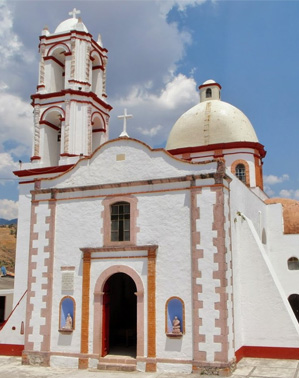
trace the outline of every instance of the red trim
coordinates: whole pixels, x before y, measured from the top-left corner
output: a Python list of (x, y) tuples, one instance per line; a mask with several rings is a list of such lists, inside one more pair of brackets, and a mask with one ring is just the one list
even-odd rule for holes
[(199, 90), (200, 89), (207, 87), (213, 86), (217, 86), (221, 89), (222, 89), (221, 85), (217, 83), (210, 83), (206, 84), (203, 84), (199, 86)]
[(60, 41), (59, 41), (51, 47), (49, 49), (47, 53), (47, 58), (51, 56), (53, 50), (55, 50), (58, 46), (62, 46), (64, 49), (64, 54), (69, 53), (71, 56), (71, 52), (70, 49), (68, 45)]
[(95, 49), (96, 50), (100, 50), (100, 52), (103, 52), (108, 53), (108, 50), (107, 49), (102, 47), (92, 38), (91, 43), (92, 41), (92, 44)]
[(32, 156), (30, 160), (32, 161), (36, 160), (40, 160), (42, 158), (39, 156)]
[(99, 132), (105, 132), (107, 131), (103, 128), (99, 128), (101, 129), (94, 129), (93, 128), (92, 133)]
[(91, 84), (87, 82), (80, 81), (72, 79), (68, 80), (69, 83), (75, 83), (85, 85), (91, 86)]
[(67, 37), (65, 36), (72, 37), (70, 36), (74, 37), (74, 34), (82, 35), (87, 36), (93, 37), (92, 36), (90, 33), (81, 31), (74, 30), (70, 30), (70, 31), (65, 33), (59, 34), (53, 34), (49, 36), (47, 36), (43, 35), (39, 37), (40, 39), (40, 40), (44, 38), (44, 39), (49, 40), (57, 39), (63, 37)]
[(58, 131), (60, 128), (53, 124), (45, 120), (43, 120), (39, 122), (41, 123), (39, 124), (44, 124), (52, 128), (53, 128), (53, 129)]
[(34, 176), (38, 175), (45, 174), (59, 173), (64, 172), (68, 170), (74, 166), (74, 164), (68, 164), (70, 165), (66, 165), (51, 167), (47, 167), (31, 169), (21, 170), (17, 171), (13, 171), (14, 174), (19, 177)]
[(10, 344), (0, 344), (0, 355), (9, 356), (22, 356), (22, 353), (24, 349), (24, 345)]
[(35, 183), (35, 180), (32, 180), (28, 181), (23, 181), (19, 182), (20, 185), (24, 184), (28, 184)]
[(249, 148), (256, 149), (260, 154), (260, 158), (264, 158), (266, 154), (266, 152), (263, 145), (257, 142), (236, 141), (238, 142), (222, 143), (214, 144), (203, 146), (187, 147), (168, 150), (168, 152), (174, 155), (182, 154), (187, 153), (193, 153), (209, 151), (216, 150), (220, 150), (220, 149), (224, 150), (236, 148)]
[(299, 348), (277, 347), (250, 346), (243, 346), (235, 352), (237, 362), (241, 360), (241, 359), (245, 357), (258, 358), (264, 358), (285, 359), (295, 359), (295, 360), (299, 359)]
[(43, 84), (39, 84), (41, 85), (37, 85), (37, 90), (43, 88), (45, 88), (45, 85)]
[(62, 157), (74, 157), (79, 155), (73, 154), (63, 153), (59, 155)]
[(104, 67), (99, 65), (97, 66), (92, 66), (92, 70), (102, 69), (103, 71)]
[(65, 113), (63, 109), (63, 108), (60, 107), (55, 105), (53, 105), (44, 110), (40, 118), (40, 123), (42, 123), (44, 119), (45, 115), (48, 115), (46, 114), (51, 112), (49, 111), (55, 109), (59, 112), (60, 116), (60, 120), (62, 121), (65, 121)]
[[(77, 38), (79, 39), (87, 42), (91, 42), (91, 43), (94, 48), (98, 50), (102, 53), (108, 53), (107, 49), (102, 47), (95, 41), (90, 33), (76, 31), (72, 29), (72, 31), (67, 33), (61, 34), (54, 34), (47, 36), (43, 35), (39, 37), (41, 44), (48, 45), (52, 43), (51, 40), (59, 39), (59, 43), (66, 42), (73, 38), (75, 33), (80, 34), (85, 36), (89, 36), (91, 37), (91, 41), (87, 39)], [(69, 37), (61, 41), (60, 38), (63, 37)], [(44, 42), (43, 39), (47, 41), (49, 41), (49, 43)]]
[(45, 61), (50, 60), (52, 60), (63, 68), (64, 68), (64, 64), (59, 61), (59, 60), (52, 56), (46, 56), (48, 57), (44, 57), (44, 59)]
[[(68, 89), (67, 90), (63, 90), (59, 92), (57, 92), (46, 94), (37, 93), (33, 95), (31, 95), (31, 99), (33, 100), (32, 104), (34, 107), (35, 103), (34, 100), (36, 99), (43, 100), (63, 96), (67, 94), (74, 95), (78, 95), (82, 97), (86, 97), (91, 98), (101, 105), (102, 106), (109, 111), (113, 109), (112, 106), (103, 101), (96, 95), (92, 92), (83, 92), (78, 90)], [(56, 103), (60, 103), (64, 101), (65, 100), (61, 100), (56, 102)], [(74, 101), (74, 99), (71, 99), (71, 101)], [(85, 103), (89, 103), (86, 100)], [(79, 102), (80, 101), (76, 100), (75, 101)]]

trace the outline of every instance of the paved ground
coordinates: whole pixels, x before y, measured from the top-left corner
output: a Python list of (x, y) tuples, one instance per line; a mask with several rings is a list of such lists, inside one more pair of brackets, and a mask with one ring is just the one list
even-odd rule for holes
[[(119, 372), (107, 372), (91, 370), (64, 369), (52, 368), (46, 368), (30, 366), (21, 366), (21, 358), (13, 357), (6, 357), (0, 356), (0, 375), (10, 378), (27, 378), (31, 377), (46, 378), (50, 377), (79, 378), (128, 378), (132, 377), (137, 378), (177, 378), (208, 377), (207, 375), (166, 373), (145, 373), (135, 372), (131, 373)], [(299, 360), (287, 360), (259, 359), (245, 358), (239, 362), (238, 366), (231, 378), (299, 378)], [(208, 376), (212, 378), (217, 376)]]

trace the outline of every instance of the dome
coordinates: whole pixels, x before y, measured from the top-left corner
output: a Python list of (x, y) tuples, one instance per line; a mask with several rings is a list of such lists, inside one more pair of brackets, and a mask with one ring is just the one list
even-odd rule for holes
[(299, 201), (291, 199), (285, 198), (271, 198), (271, 199), (264, 200), (266, 204), (275, 204), (279, 203), (281, 204), (283, 209), (284, 229), (284, 233), (287, 234), (298, 234), (299, 232)]
[(205, 146), (222, 143), (243, 142), (251, 142), (258, 143), (258, 139), (251, 123), (244, 113), (230, 104), (220, 100), (220, 92), (221, 86), (212, 80), (208, 80), (200, 86), (200, 92), (201, 102), (190, 109), (181, 116), (174, 125), (171, 131), (167, 142), (166, 149), (171, 150), (182, 148)]
[(86, 27), (81, 20), (74, 17), (73, 17), (64, 21), (59, 24), (55, 31), (55, 33), (59, 33), (68, 32), (72, 30), (76, 30), (83, 31), (87, 33), (88, 33), (88, 31)]

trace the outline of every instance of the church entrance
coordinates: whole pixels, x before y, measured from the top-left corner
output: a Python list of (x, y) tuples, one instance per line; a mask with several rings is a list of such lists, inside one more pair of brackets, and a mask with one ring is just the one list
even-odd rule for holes
[(137, 299), (135, 292), (137, 291), (135, 283), (131, 277), (124, 273), (115, 273), (107, 280), (104, 286), (103, 309), (102, 338), (102, 356), (109, 354), (136, 357), (137, 325)]

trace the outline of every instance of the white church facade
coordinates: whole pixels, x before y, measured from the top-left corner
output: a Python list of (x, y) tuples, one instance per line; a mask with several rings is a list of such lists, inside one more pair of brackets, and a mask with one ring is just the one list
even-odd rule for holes
[(23, 364), (107, 369), (121, 367), (128, 370), (155, 371), (205, 372), (228, 375), (243, 356), (299, 359), (298, 289), (299, 261), (299, 244), (298, 201), (269, 199), (263, 191), (262, 164), (266, 153), (247, 117), (235, 107), (221, 100), (221, 86), (210, 79), (200, 86), (200, 103), (182, 115), (172, 129), (165, 149), (153, 149), (141, 141), (130, 138), (125, 134), (114, 140), (108, 138), (110, 107), (105, 90), (107, 55), (100, 38), (96, 42), (74, 10), (73, 17), (61, 23), (52, 34), (45, 28), (40, 38), (40, 62), (37, 92), (31, 97), (34, 113), (33, 151), (31, 161), (14, 174), (20, 179), (18, 231), (13, 312), (0, 332), (0, 354), (22, 354)]

